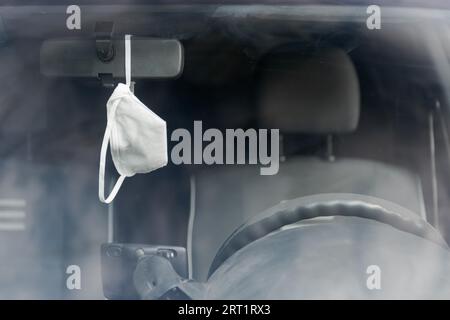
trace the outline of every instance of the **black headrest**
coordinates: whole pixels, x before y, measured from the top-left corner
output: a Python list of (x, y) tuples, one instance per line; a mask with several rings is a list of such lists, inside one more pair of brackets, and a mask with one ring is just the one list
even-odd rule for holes
[(329, 48), (313, 53), (307, 53), (296, 51), (283, 51), (275, 52), (266, 56), (261, 65), (261, 82), (259, 94), (260, 118), (263, 124), (272, 128), (278, 128), (283, 131), (321, 134), (350, 132), (356, 129), (359, 120), (360, 100), (359, 82), (354, 66), (348, 55), (342, 50), (334, 48)]

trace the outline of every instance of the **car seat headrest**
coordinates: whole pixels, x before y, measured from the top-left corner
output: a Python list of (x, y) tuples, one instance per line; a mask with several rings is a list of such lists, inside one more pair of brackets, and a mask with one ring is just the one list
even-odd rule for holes
[(340, 49), (329, 48), (313, 53), (302, 53), (298, 51), (286, 50), (273, 52), (265, 57), (261, 65), (261, 82), (259, 88), (260, 119), (263, 125), (272, 128), (279, 128), (281, 131), (295, 133), (324, 134), (351, 132), (356, 129), (359, 120), (360, 102), (360, 95), (358, 78), (353, 64), (346, 52)]

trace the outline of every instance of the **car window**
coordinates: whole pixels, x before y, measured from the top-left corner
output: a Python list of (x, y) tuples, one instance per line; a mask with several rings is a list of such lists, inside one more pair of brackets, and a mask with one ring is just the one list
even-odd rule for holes
[[(0, 299), (70, 299), (139, 298), (131, 278), (139, 254), (158, 255), (170, 260), (179, 276), (201, 282), (219, 280), (227, 259), (252, 242), (280, 231), (348, 225), (350, 240), (343, 241), (356, 250), (377, 243), (359, 234), (366, 229), (351, 217), (385, 225), (445, 247), (450, 235), (449, 173), (450, 147), (448, 128), (450, 101), (449, 26), (450, 12), (443, 1), (372, 5), (364, 2), (333, 4), (293, 1), (282, 5), (272, 2), (226, 4), (210, 2), (159, 2), (149, 4), (105, 3), (4, 5), (0, 6), (0, 164)], [(293, 217), (291, 205), (309, 207)], [(412, 258), (419, 259), (424, 252), (417, 249)], [(228, 297), (223, 292), (212, 298)]]

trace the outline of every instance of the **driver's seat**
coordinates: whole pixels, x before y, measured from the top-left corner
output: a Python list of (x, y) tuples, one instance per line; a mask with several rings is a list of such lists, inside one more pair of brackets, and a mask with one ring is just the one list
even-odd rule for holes
[[(195, 177), (196, 188), (194, 218), (192, 234), (192, 252), (193, 278), (200, 281), (206, 280), (210, 265), (220, 246), (233, 231), (247, 220), (260, 212), (285, 200), (322, 193), (351, 193), (372, 196), (393, 202), (425, 217), (424, 201), (419, 178), (406, 170), (387, 164), (369, 160), (338, 158), (331, 162), (325, 158), (296, 156), (280, 164), (279, 172), (272, 176), (260, 176), (259, 166), (252, 165), (215, 167), (204, 170)], [(282, 133), (301, 133), (323, 135), (350, 133), (356, 129), (359, 119), (360, 101), (359, 82), (353, 63), (344, 51), (336, 49), (327, 49), (318, 54), (302, 56), (298, 54), (279, 52), (270, 55), (264, 60), (262, 67), (259, 103), (262, 123), (268, 128), (279, 128)]]

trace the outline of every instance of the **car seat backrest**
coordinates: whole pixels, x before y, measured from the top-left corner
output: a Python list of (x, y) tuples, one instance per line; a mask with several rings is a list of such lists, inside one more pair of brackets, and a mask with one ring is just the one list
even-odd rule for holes
[(358, 78), (353, 63), (345, 52), (339, 49), (327, 49), (319, 53), (312, 53), (304, 54), (293, 52), (277, 51), (266, 56), (261, 64), (259, 93), (260, 119), (263, 125), (272, 128), (279, 128), (281, 132), (323, 134), (346, 133), (355, 130), (358, 124), (360, 105), (360, 95)]

